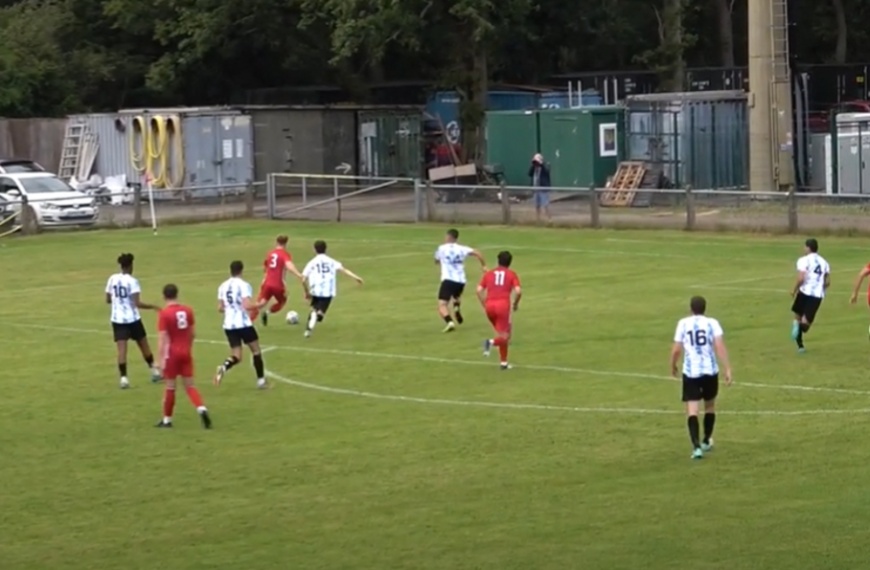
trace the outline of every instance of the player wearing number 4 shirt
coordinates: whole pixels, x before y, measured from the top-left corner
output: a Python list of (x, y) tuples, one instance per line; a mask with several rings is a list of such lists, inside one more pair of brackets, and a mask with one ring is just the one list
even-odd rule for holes
[[(451, 332), (455, 330), (456, 324), (463, 324), (463, 319), (460, 308), (462, 295), (467, 281), (464, 264), (465, 259), (469, 256), (477, 258), (480, 262), (483, 271), (486, 271), (485, 261), (482, 255), (472, 248), (457, 243), (459, 232), (455, 229), (449, 229), (445, 237), (445, 243), (438, 247), (435, 253), (434, 260), (436, 265), (440, 265), (441, 271), (441, 282), (438, 294), (438, 308), (439, 314), (446, 324), (443, 332)], [(450, 306), (452, 300), (452, 316)]]
[(175, 401), (176, 380), (180, 377), (185, 387), (187, 395), (200, 417), (204, 428), (211, 429), (211, 420), (200, 394), (194, 384), (194, 372), (192, 350), (195, 337), (195, 322), (193, 310), (189, 307), (178, 302), (178, 288), (173, 284), (167, 284), (163, 290), (165, 305), (158, 315), (158, 327), (159, 333), (158, 352), (160, 356), (165, 384), (163, 407), (163, 417), (156, 427), (163, 428), (171, 428)]
[[(703, 459), (704, 452), (712, 450), (713, 444), (712, 436), (716, 418), (715, 404), (719, 388), (720, 361), (722, 366), (726, 386), (732, 383), (731, 372), (727, 351), (723, 338), (723, 329), (716, 319), (705, 316), (706, 301), (703, 297), (697, 296), (691, 299), (690, 304), (691, 316), (681, 319), (677, 324), (671, 355), (671, 369), (674, 377), (679, 377), (680, 371), (678, 365), (681, 354), (683, 355), (682, 378), (682, 400), (685, 404), (688, 429), (693, 448), (692, 459)], [(704, 438), (700, 438), (699, 410), (702, 399), (704, 403)]]
[[(285, 276), (288, 271), (300, 280), (304, 279), (293, 263), (291, 255), (287, 250), (288, 236), (281, 235), (277, 237), (275, 248), (268, 253), (264, 262), (264, 278), (262, 282), (258, 297), (260, 301), (268, 301), (274, 299), (275, 301), (268, 310), (262, 313), (262, 324), (267, 327), (269, 314), (278, 313), (285, 306), (287, 299)], [(259, 310), (254, 310), (251, 314), (251, 319), (256, 320)]]
[(230, 265), (230, 278), (223, 282), (218, 289), (219, 312), (224, 314), (223, 328), (232, 353), (217, 369), (214, 379), (214, 385), (220, 385), (226, 373), (241, 361), (243, 344), (247, 346), (252, 354), (253, 364), (256, 374), (258, 388), (263, 389), (268, 387), (265, 377), (265, 368), (259, 344), (259, 338), (249, 312), (260, 309), (266, 305), (267, 301), (262, 299), (258, 302), (253, 301), (253, 290), (250, 284), (242, 279), (244, 264), (240, 261), (233, 261)]
[(484, 355), (489, 356), (492, 346), (497, 346), (500, 354), (500, 368), (504, 370), (511, 368), (508, 362), (508, 346), (510, 341), (512, 329), (512, 312), (517, 311), (522, 294), (518, 275), (509, 268), (512, 262), (512, 254), (507, 251), (503, 251), (498, 254), (498, 267), (485, 273), (477, 288), (477, 295), (495, 332), (495, 338), (484, 340)]
[(305, 338), (310, 337), (317, 323), (322, 322), (329, 307), (337, 292), (337, 274), (341, 272), (356, 280), (358, 284), (363, 284), (363, 279), (326, 254), (327, 248), (326, 241), (319, 240), (314, 243), (315, 257), (307, 263), (302, 273), (304, 280), (303, 284), (306, 292), (306, 296), (310, 301), (311, 310), (309, 315), (305, 332)]
[(105, 302), (111, 305), (111, 321), (114, 339), (117, 349), (117, 360), (120, 377), (120, 387), (126, 390), (130, 385), (127, 375), (127, 356), (128, 342), (132, 340), (136, 342), (146, 363), (152, 372), (152, 381), (157, 382), (161, 379), (160, 371), (154, 367), (154, 357), (148, 342), (147, 334), (141, 319), (140, 310), (157, 310), (156, 306), (144, 303), (140, 300), (141, 288), (137, 279), (133, 277), (134, 254), (124, 253), (118, 257), (117, 262), (120, 267), (120, 272), (112, 275), (108, 280), (105, 291)]
[(792, 292), (794, 299), (792, 310), (794, 317), (791, 334), (801, 353), (805, 351), (803, 336), (809, 331), (827, 291), (830, 285), (830, 266), (826, 260), (818, 254), (819, 245), (816, 239), (810, 238), (805, 241), (805, 254), (797, 262), (798, 276)]

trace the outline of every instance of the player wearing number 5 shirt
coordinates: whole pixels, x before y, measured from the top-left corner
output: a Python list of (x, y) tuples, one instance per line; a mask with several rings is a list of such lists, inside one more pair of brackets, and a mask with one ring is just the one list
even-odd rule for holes
[(805, 254), (797, 262), (798, 276), (792, 292), (794, 301), (791, 309), (794, 315), (791, 334), (797, 345), (800, 353), (805, 351), (803, 336), (809, 331), (828, 289), (830, 285), (830, 266), (826, 260), (818, 254), (819, 245), (816, 239), (810, 238), (805, 241)]
[[(691, 299), (690, 304), (691, 316), (681, 319), (677, 325), (671, 355), (671, 369), (674, 377), (679, 377), (680, 371), (678, 365), (681, 354), (683, 355), (682, 378), (682, 400), (685, 404), (688, 428), (693, 449), (692, 459), (701, 459), (705, 451), (711, 451), (713, 444), (712, 436), (716, 418), (715, 404), (719, 389), (720, 361), (726, 385), (731, 385), (731, 369), (720, 323), (716, 319), (705, 316), (706, 301), (703, 297), (697, 296)], [(699, 410), (702, 399), (704, 403), (704, 438), (700, 438)]]
[(502, 251), (497, 255), (498, 267), (485, 273), (477, 288), (477, 295), (495, 332), (495, 338), (484, 340), (484, 355), (488, 357), (492, 347), (497, 345), (500, 355), (500, 367), (504, 370), (511, 368), (508, 362), (508, 346), (510, 341), (512, 329), (512, 312), (517, 311), (522, 294), (518, 275), (509, 268), (512, 262), (512, 254), (507, 251)]

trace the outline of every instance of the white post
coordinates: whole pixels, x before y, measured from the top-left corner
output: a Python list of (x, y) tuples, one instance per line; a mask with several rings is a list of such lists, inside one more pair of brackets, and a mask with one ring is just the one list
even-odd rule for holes
[(150, 214), (151, 218), (153, 234), (156, 235), (157, 233), (157, 220), (155, 210), (154, 197), (153, 186), (150, 177), (146, 177), (146, 184), (148, 193)]

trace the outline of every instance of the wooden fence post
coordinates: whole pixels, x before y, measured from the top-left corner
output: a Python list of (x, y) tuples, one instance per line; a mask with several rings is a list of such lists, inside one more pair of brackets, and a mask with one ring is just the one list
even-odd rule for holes
[(256, 190), (252, 181), (248, 180), (246, 185), (245, 196), (245, 216), (248, 218), (253, 218), (255, 210), (255, 196)]
[(589, 187), (590, 221), (591, 228), (598, 229), (601, 227), (600, 214), (600, 208), (599, 195), (593, 183)]
[(433, 222), (435, 218), (435, 195), (433, 187), (431, 180), (427, 180), (425, 188), (426, 200), (426, 215), (425, 217), (427, 222)]
[(20, 226), (22, 235), (29, 235), (38, 233), (39, 229), (37, 219), (35, 213), (26, 196), (22, 196), (22, 202), (20, 214)]
[(499, 184), (500, 188), (499, 193), (501, 202), (502, 212), (502, 221), (503, 225), (511, 225), (512, 221), (511, 216), (510, 196), (506, 188), (506, 184), (503, 179)]
[(788, 214), (788, 231), (790, 234), (794, 234), (798, 233), (799, 229), (798, 206), (798, 202), (795, 189), (793, 186), (789, 189), (787, 197), (788, 201), (788, 206), (787, 210)]
[(695, 196), (692, 191), (691, 186), (687, 185), (685, 189), (686, 197), (686, 217), (685, 230), (690, 231), (694, 230), (696, 225), (696, 217)]

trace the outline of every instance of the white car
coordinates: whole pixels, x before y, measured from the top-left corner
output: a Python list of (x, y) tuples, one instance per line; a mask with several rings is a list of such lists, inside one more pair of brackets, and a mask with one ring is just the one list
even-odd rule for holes
[(47, 172), (29, 172), (26, 173), (0, 174), (0, 195), (4, 196), (16, 211), (20, 211), (22, 198), (26, 198), (34, 211), (40, 226), (57, 226), (70, 225), (87, 226), (95, 224), (99, 215), (99, 209), (93, 197), (76, 190), (55, 175)]

